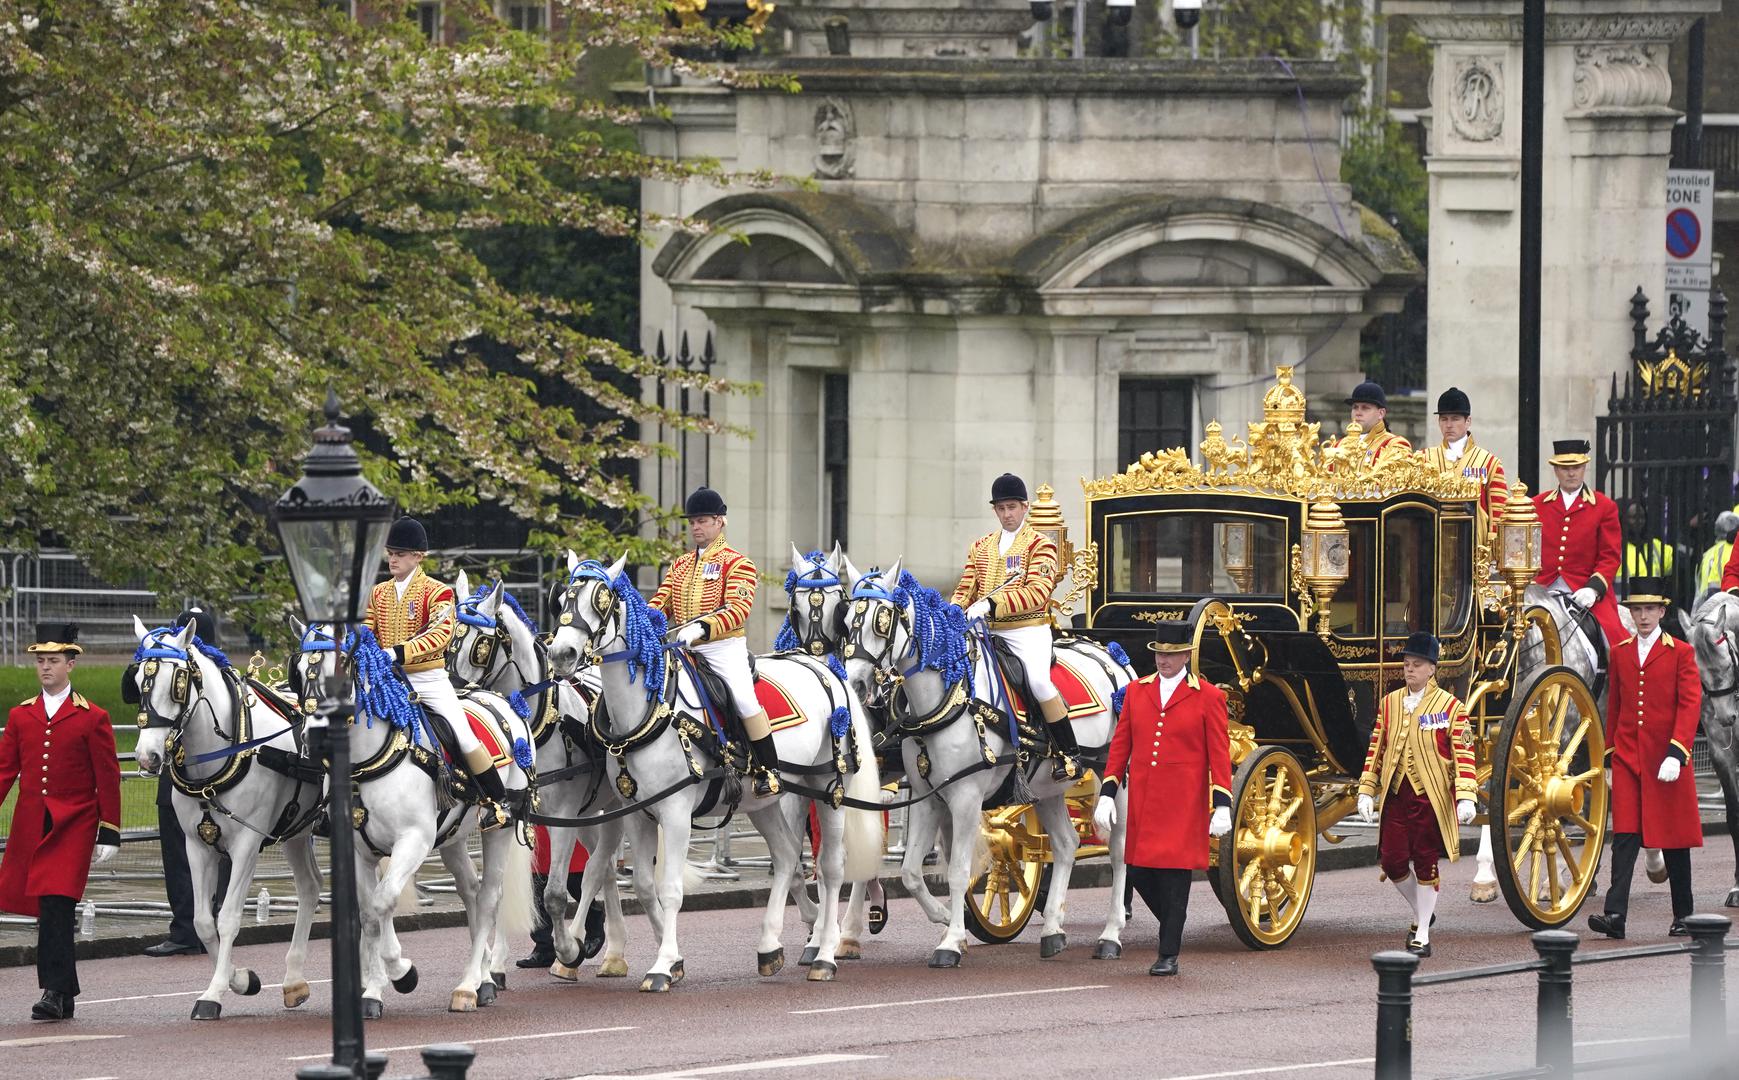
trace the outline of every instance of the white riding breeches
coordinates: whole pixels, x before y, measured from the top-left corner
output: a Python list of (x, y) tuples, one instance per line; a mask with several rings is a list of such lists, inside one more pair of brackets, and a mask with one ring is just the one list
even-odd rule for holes
[(1043, 625), (1009, 629), (992, 629), (993, 636), (1009, 645), (1022, 668), (1033, 699), (1038, 702), (1048, 701), (1059, 696), (1050, 675), (1053, 658), (1053, 639), (1051, 627)]
[(461, 753), (467, 753), (480, 745), (480, 740), (472, 729), (455, 690), (443, 669), (407, 673), (406, 678), (425, 709), (444, 718), (452, 730)]
[(724, 681), (730, 693), (732, 706), (739, 717), (750, 717), (760, 712), (761, 708), (754, 689), (754, 682), (746, 638), (734, 637), (716, 641), (704, 642), (693, 645), (693, 651), (703, 659), (709, 669)]

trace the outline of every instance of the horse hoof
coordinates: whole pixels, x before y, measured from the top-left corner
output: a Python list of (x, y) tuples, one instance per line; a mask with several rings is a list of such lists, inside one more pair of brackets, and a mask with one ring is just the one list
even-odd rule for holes
[(1097, 960), (1116, 960), (1121, 958), (1121, 946), (1120, 942), (1107, 939), (1100, 939), (1097, 943), (1092, 957)]
[(377, 1020), (381, 1018), (384, 1012), (383, 1003), (378, 999), (364, 997), (362, 1001), (362, 1015), (365, 1020)]
[(807, 946), (803, 951), (798, 962), (799, 966), (808, 967), (814, 962), (819, 951), (817, 947), (811, 946)]
[(419, 980), (417, 969), (413, 963), (402, 976), (391, 981), (392, 988), (399, 994), (408, 994), (415, 990)]
[(294, 1009), (307, 1002), (310, 997), (310, 988), (308, 982), (303, 981), (283, 985), (284, 1008), (289, 1009)]
[(218, 1020), (221, 1014), (221, 1001), (201, 999), (194, 1002), (191, 1017), (195, 1021)]
[(1470, 886), (1470, 900), (1475, 903), (1494, 903), (1498, 896), (1498, 887), (1496, 881), (1487, 883), (1475, 882)]
[(679, 959), (670, 964), (670, 978), (673, 986), (680, 983), (685, 978), (685, 968), (683, 960)]
[(862, 959), (862, 946), (858, 939), (843, 938), (836, 950), (836, 959)]
[(785, 961), (783, 948), (781, 947), (767, 953), (757, 953), (758, 969), (759, 976), (767, 977), (775, 975), (783, 968)]
[(559, 980), (571, 982), (577, 981), (578, 967), (565, 964), (558, 960), (554, 963), (550, 969), (551, 976)]
[(257, 973), (250, 969), (238, 969), (232, 976), (230, 984), (232, 990), (240, 996), (255, 996), (261, 991), (261, 982)]
[(1652, 883), (1657, 884), (1666, 883), (1669, 879), (1669, 873), (1664, 867), (1658, 871), (1651, 869), (1645, 870), (1648, 880)]
[(667, 993), (673, 984), (670, 976), (658, 973), (649, 973), (644, 977), (640, 987), (640, 992), (651, 993)]
[(1724, 902), (1724, 906), (1728, 908), (1739, 908), (1739, 885), (1736, 886), (1730, 890)]
[(478, 1006), (478, 994), (470, 989), (460, 989), (452, 992), (449, 1007), (449, 1012), (471, 1012), (476, 1010)]
[(959, 968), (961, 961), (961, 953), (955, 950), (943, 949), (937, 949), (933, 953), (928, 963), (929, 967), (936, 969), (950, 969)]
[(504, 990), (507, 986), (507, 976), (505, 972), (491, 972), (491, 979), (498, 990)]
[(628, 974), (628, 968), (624, 958), (618, 957), (604, 960), (596, 973), (596, 977), (603, 978), (625, 978)]
[(817, 961), (812, 963), (806, 977), (808, 981), (823, 982), (834, 981), (837, 969), (837, 964), (824, 961)]
[(1041, 939), (1041, 947), (1040, 954), (1042, 959), (1050, 959), (1063, 952), (1067, 945), (1067, 938), (1065, 933), (1058, 933), (1044, 935)]
[(476, 1002), (479, 1007), (488, 1007), (495, 1003), (498, 991), (492, 979), (486, 979), (477, 987), (476, 996)]

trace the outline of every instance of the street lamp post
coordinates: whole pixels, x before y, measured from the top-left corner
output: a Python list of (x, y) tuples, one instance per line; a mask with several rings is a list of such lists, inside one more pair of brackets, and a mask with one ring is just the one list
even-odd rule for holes
[[(339, 401), (329, 389), (325, 405), (326, 424), (314, 432), (314, 444), (303, 463), (303, 475), (276, 503), (272, 516), (307, 624), (325, 623), (341, 644), (351, 626), (361, 620), (396, 506), (363, 477), (349, 429), (339, 423)], [(358, 1080), (365, 1078), (361, 998), (360, 951), (350, 779), (350, 725), (353, 709), (349, 675), (340, 643), (335, 674), (321, 689), (321, 708), (308, 722), (311, 752), (328, 761), (332, 904), (333, 1065), (318, 1070), (327, 1076), (348, 1074)]]

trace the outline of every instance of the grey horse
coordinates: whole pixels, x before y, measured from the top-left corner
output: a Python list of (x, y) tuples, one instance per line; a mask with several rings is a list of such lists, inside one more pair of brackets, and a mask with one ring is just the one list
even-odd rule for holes
[[(1718, 590), (1701, 602), (1691, 618), (1690, 640), (1695, 648), (1703, 689), (1701, 723), (1724, 800), (1729, 836), (1739, 857), (1739, 755), (1734, 744), (1739, 716), (1739, 630), (1739, 597)], [(1726, 896), (1725, 907), (1739, 907), (1739, 864), (1735, 864), (1735, 882)]]

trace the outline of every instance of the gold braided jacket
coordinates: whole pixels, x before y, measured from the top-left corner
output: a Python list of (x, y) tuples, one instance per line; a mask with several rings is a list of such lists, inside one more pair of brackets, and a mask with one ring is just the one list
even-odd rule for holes
[(407, 673), (443, 669), (445, 650), (455, 634), (456, 600), (452, 587), (429, 577), (420, 567), (411, 574), (401, 602), (391, 578), (374, 586), (368, 606), (366, 620), (382, 648), (390, 651), (395, 645), (404, 645), (404, 668)]

